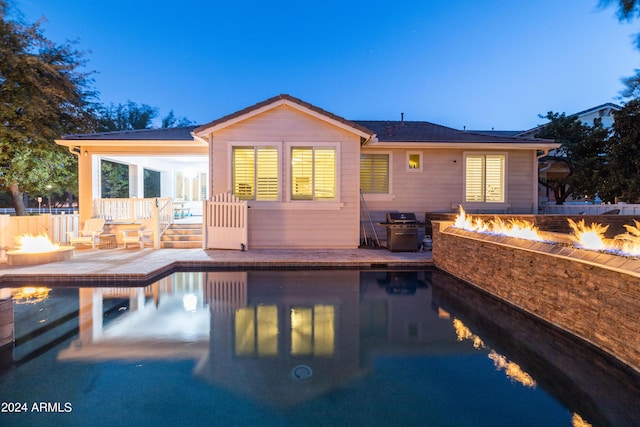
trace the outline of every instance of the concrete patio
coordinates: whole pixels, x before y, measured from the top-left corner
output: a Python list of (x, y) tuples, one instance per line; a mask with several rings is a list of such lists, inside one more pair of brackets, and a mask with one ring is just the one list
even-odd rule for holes
[(360, 269), (391, 269), (424, 268), (433, 266), (431, 252), (391, 252), (385, 249), (321, 250), (250, 250), (245, 252), (234, 250), (174, 249), (117, 249), (76, 249), (72, 258), (64, 261), (28, 266), (10, 266), (6, 264), (0, 264), (0, 286), (23, 286), (29, 284), (101, 286), (102, 285), (145, 285), (175, 270), (220, 269), (343, 269), (347, 268)]

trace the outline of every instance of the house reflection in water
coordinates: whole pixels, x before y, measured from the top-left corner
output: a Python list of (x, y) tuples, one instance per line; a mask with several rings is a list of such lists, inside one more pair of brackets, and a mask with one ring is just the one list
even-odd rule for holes
[[(428, 288), (431, 272), (363, 272), (347, 270), (306, 272), (268, 271), (230, 272), (195, 272), (177, 273), (144, 288), (80, 288), (80, 338), (58, 354), (60, 360), (95, 360), (192, 359), (196, 362), (195, 375), (207, 381), (267, 403), (283, 406), (297, 404), (349, 383), (367, 374), (370, 369), (368, 354), (413, 350), (417, 353), (425, 351), (434, 343), (456, 346), (456, 335), (428, 326), (433, 322), (451, 322), (435, 308), (431, 309), (431, 294)], [(128, 307), (114, 320), (103, 322), (103, 302), (111, 297), (128, 300)]]

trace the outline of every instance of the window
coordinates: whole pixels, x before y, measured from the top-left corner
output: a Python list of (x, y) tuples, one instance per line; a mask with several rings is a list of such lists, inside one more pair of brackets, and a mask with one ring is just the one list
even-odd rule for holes
[(470, 154), (465, 157), (465, 198), (466, 202), (504, 203), (505, 199), (505, 155), (501, 154), (482, 155)]
[(237, 197), (244, 200), (272, 201), (278, 200), (279, 196), (278, 155), (278, 147), (270, 146), (246, 147), (234, 147), (232, 163), (233, 167), (232, 175), (233, 187), (233, 194)]
[(365, 153), (360, 155), (360, 186), (363, 193), (381, 193), (385, 194), (389, 193), (389, 154), (369, 154)]
[(407, 164), (407, 170), (410, 172), (422, 172), (423, 168), (422, 159), (422, 152), (407, 152), (407, 158), (406, 156)]
[(336, 172), (337, 168), (336, 155), (336, 149), (332, 147), (292, 147), (291, 152), (291, 200), (336, 200)]

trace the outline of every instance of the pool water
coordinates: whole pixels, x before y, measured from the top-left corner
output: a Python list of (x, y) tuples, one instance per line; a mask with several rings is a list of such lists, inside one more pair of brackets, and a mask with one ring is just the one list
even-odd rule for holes
[(14, 296), (13, 312), (16, 345), (2, 358), (0, 425), (77, 426), (95, 425), (353, 426), (632, 426), (640, 417), (640, 379), (637, 373), (582, 342), (490, 297), (440, 271), (358, 271), (352, 270), (284, 271), (235, 271), (176, 272), (146, 287), (88, 288), (55, 288), (39, 298)]

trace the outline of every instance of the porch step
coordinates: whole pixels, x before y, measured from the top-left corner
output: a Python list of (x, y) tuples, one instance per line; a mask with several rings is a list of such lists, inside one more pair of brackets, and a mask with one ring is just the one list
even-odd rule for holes
[(186, 223), (188, 224), (172, 224), (163, 234), (161, 238), (161, 248), (201, 248), (203, 244), (202, 228), (202, 224), (192, 223), (193, 224)]

